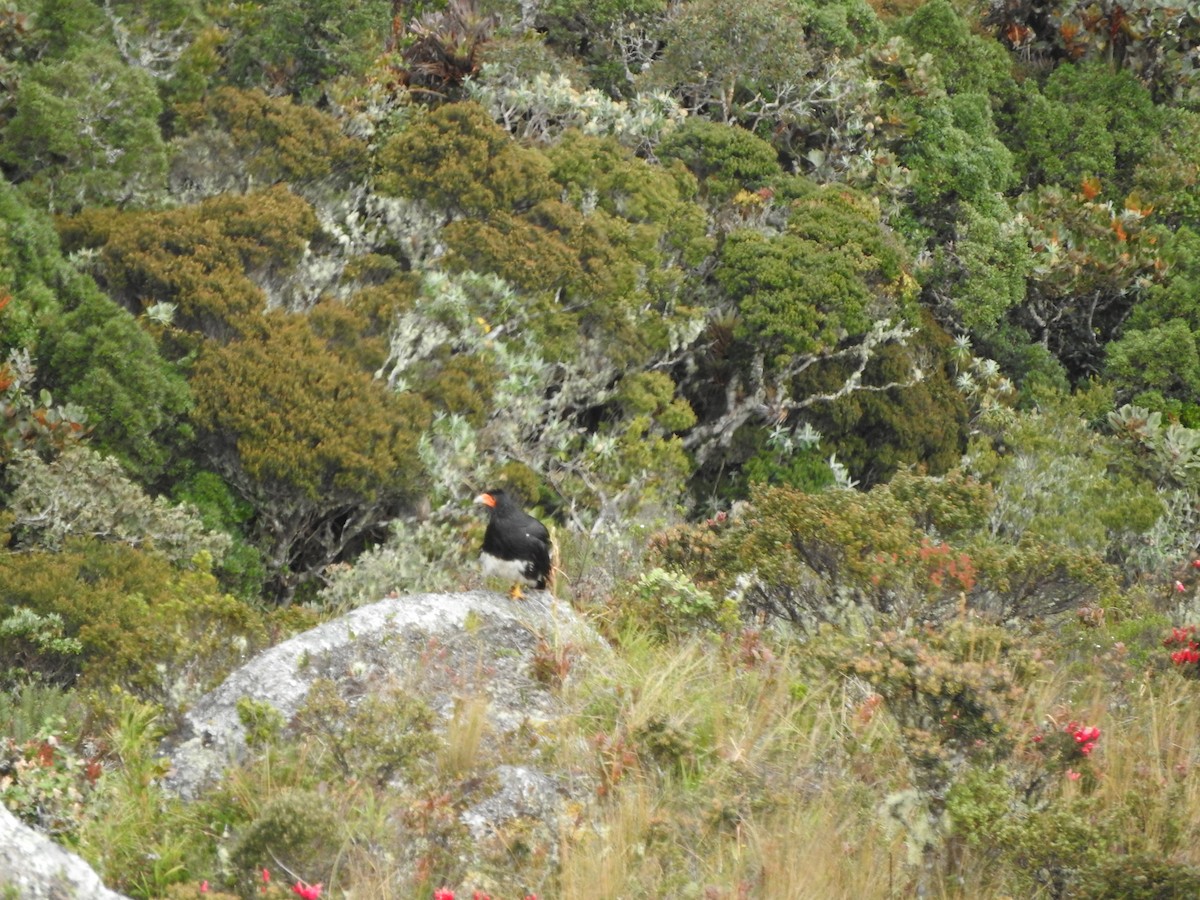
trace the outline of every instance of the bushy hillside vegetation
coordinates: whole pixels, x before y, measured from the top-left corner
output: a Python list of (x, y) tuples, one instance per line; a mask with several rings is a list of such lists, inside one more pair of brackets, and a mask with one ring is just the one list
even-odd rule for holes
[[(0, 800), (90, 860), (111, 885), (138, 898), (191, 896), (199, 882), (253, 896), (251, 840), (325, 848), (304, 879), (336, 897), (427, 897), (443, 884), (511, 893), (535, 870), (539, 897), (1184, 897), (1200, 879), (1200, 686), (1200, 365), (1200, 22), (1193, 7), (1109, 0), (428, 0), (154, 0), (1, 0), (0, 46)], [(453, 815), (472, 766), (429, 767), (415, 746), (401, 753), (406, 790), (364, 780), (332, 801), (318, 732), (233, 775), (234, 787), (189, 806), (162, 793), (154, 745), (191, 703), (255, 650), (386, 594), (480, 585), (474, 561), (483, 526), (471, 496), (503, 483), (554, 528), (561, 556), (558, 589), (615, 647), (611, 671), (572, 676), (572, 648), (548, 646), (541, 671), (576, 712), (572, 731), (538, 737), (563, 766), (590, 773), (601, 787), (546, 867), (516, 843), (492, 873), (463, 872)], [(388, 866), (396, 821), (423, 841), (415, 867)], [(396, 739), (373, 720), (362, 755)]]

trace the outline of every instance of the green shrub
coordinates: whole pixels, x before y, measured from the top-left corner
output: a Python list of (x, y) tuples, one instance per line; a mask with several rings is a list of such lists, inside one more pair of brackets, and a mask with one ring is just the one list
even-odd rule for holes
[(965, 760), (994, 760), (1006, 758), (1013, 748), (1008, 729), (1009, 711), (1019, 703), (1024, 688), (1041, 669), (1031, 653), (1004, 628), (965, 620), (955, 620), (937, 628), (928, 627), (909, 634), (894, 632), (877, 633), (863, 642), (858, 652), (841, 655), (837, 662), (840, 669), (863, 678), (884, 698), (888, 710), (898, 723), (921, 789), (941, 796)]
[(440, 106), (412, 122), (407, 129), (388, 140), (377, 154), (379, 189), (389, 194), (422, 200), (439, 210), (453, 214), (484, 218), (496, 212), (520, 212), (553, 195), (548, 162), (539, 152), (522, 148), (475, 103), (457, 103)]
[(84, 445), (67, 447), (49, 464), (28, 450), (18, 455), (10, 465), (10, 477), (15, 485), (8, 504), (18, 545), (58, 550), (73, 536), (120, 542), (161, 554), (183, 568), (202, 555), (210, 563), (223, 557), (230, 542), (225, 533), (206, 530), (193, 508), (173, 505), (162, 498), (151, 497), (126, 477), (117, 461), (99, 455)]
[(1184, 862), (1145, 853), (1125, 855), (1112, 855), (1092, 869), (1082, 873), (1073, 886), (1072, 896), (1089, 897), (1099, 900), (1181, 900), (1194, 896), (1200, 884), (1200, 867)]
[(78, 638), (67, 637), (64, 633), (65, 625), (62, 616), (56, 613), (41, 615), (27, 608), (18, 606), (0, 611), (0, 658), (5, 659), (5, 667), (0, 670), (0, 684), (9, 689), (23, 682), (46, 682), (52, 685), (70, 685), (78, 665), (77, 658), (82, 654), (83, 646)]
[(194, 509), (208, 530), (223, 532), (230, 537), (229, 547), (219, 560), (215, 561), (214, 570), (223, 585), (245, 601), (258, 598), (266, 578), (266, 568), (261, 551), (250, 542), (254, 512), (253, 506), (237, 496), (229, 485), (215, 472), (201, 470), (176, 480), (172, 493), (173, 499)]
[(683, 162), (700, 183), (702, 192), (715, 202), (727, 201), (740, 191), (754, 191), (767, 186), (783, 174), (776, 150), (768, 143), (742, 128), (718, 123), (699, 117), (689, 117), (684, 124), (669, 134), (655, 151), (661, 159), (677, 159)]
[(239, 876), (241, 890), (245, 896), (251, 896), (261, 883), (257, 875), (264, 869), (282, 869), (315, 884), (329, 882), (342, 844), (343, 824), (325, 796), (315, 791), (292, 789), (274, 793), (262, 806), (251, 821), (238, 832), (229, 849), (230, 866)]
[(410, 784), (423, 780), (439, 742), (433, 730), (437, 720), (436, 714), (423, 700), (400, 688), (385, 689), (352, 701), (346, 698), (337, 684), (327, 679), (319, 679), (311, 687), (305, 702), (292, 723), (293, 734), (313, 739), (322, 751), (310, 775), (350, 780), (365, 779), (380, 789), (399, 778)]
[(104, 543), (85, 538), (68, 540), (60, 552), (37, 550), (0, 553), (0, 594), (9, 608), (23, 607), (43, 617), (59, 616), (64, 624), (64, 637), (78, 640), (82, 648), (77, 660), (81, 687), (99, 689), (114, 684), (174, 709), (216, 686), (263, 638), (262, 625), (244, 604), (218, 593), (214, 578), (203, 570), (181, 571), (159, 555), (143, 552), (121, 543)]
[(155, 202), (165, 189), (167, 156), (157, 119), (163, 109), (152, 76), (142, 68), (126, 65), (115, 50), (94, 45), (65, 60), (46, 60), (29, 68), (20, 82), (14, 102), (14, 111), (0, 139), (0, 156), (13, 180), (36, 207), (56, 212), (74, 212), (85, 206)]
[(63, 401), (80, 405), (88, 414), (90, 441), (97, 449), (119, 458), (142, 482), (150, 482), (160, 476), (187, 436), (183, 421), (191, 399), (182, 371), (161, 357), (153, 339), (130, 314), (99, 293), (90, 282), (78, 289), (74, 304), (60, 315), (44, 316), (38, 351), (42, 381)]
[(1160, 109), (1155, 106), (1148, 90), (1130, 73), (1099, 61), (1061, 65), (1052, 72), (1041, 91), (1031, 82), (1026, 82), (1024, 97), (1015, 105), (1016, 115), (1012, 134), (1019, 167), (1029, 182), (1051, 184), (1077, 191), (1085, 178), (1095, 178), (1112, 196), (1123, 199), (1131, 183), (1135, 167), (1151, 147), (1164, 118)]
[(1009, 96), (1015, 88), (1011, 62), (1002, 45), (977, 32), (970, 17), (960, 14), (948, 0), (932, 0), (923, 4), (896, 26), (896, 30), (911, 44), (916, 55), (930, 53), (944, 79), (946, 90), (952, 93), (974, 93), (999, 99)]
[(699, 628), (718, 628), (736, 623), (736, 607), (722, 602), (709, 591), (698, 586), (685, 574), (656, 567), (641, 575), (634, 584), (622, 592), (627, 596), (619, 601), (621, 616), (640, 627), (645, 628), (665, 639), (684, 635)]
[(244, 87), (261, 88), (314, 102), (331, 81), (342, 75), (361, 77), (379, 52), (379, 36), (390, 32), (393, 13), (405, 17), (407, 12), (394, 10), (388, 0), (356, 0), (346, 3), (323, 0), (285, 0), (268, 5), (252, 3), (221, 8), (216, 14), (225, 37), (221, 56), (224, 64), (220, 74), (231, 83)]

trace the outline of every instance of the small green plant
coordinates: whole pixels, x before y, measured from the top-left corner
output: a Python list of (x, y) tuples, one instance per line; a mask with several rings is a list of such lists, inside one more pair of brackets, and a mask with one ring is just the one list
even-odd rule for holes
[(314, 882), (329, 882), (342, 841), (341, 819), (326, 798), (315, 792), (299, 789), (289, 789), (270, 797), (254, 818), (236, 837), (230, 849), (230, 859), (235, 871), (261, 873), (258, 879), (241, 879), (241, 887), (248, 893), (263, 884), (269, 884), (268, 866), (276, 865), (290, 872), (303, 873)]
[(640, 576), (630, 590), (624, 614), (631, 620), (652, 628), (663, 637), (682, 635), (697, 628), (718, 627), (729, 623), (727, 613), (736, 618), (736, 613), (731, 603), (729, 609), (708, 590), (699, 586), (686, 574), (680, 571), (656, 567)]
[(9, 685), (31, 680), (55, 684), (70, 684), (79, 665), (79, 658), (83, 652), (83, 645), (78, 639), (64, 635), (65, 624), (62, 616), (56, 613), (40, 614), (26, 607), (14, 606), (0, 620), (0, 657), (6, 661), (6, 666), (0, 670), (0, 684)]
[(282, 714), (267, 702), (255, 700), (248, 697), (238, 699), (236, 706), (238, 717), (246, 732), (246, 742), (249, 747), (256, 748), (271, 746), (278, 741), (285, 724)]

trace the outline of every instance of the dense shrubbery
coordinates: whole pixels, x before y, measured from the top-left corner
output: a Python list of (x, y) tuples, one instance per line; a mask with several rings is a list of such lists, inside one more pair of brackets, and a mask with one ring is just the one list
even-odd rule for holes
[(340, 879), (337, 846), (376, 845), (372, 822), (347, 824), (325, 806), (327, 780), (344, 780), (419, 837), (424, 866), (448, 866), (464, 830), (428, 769), (431, 711), (397, 696), (351, 703), (322, 689), (292, 724), (247, 707), (263, 757), (199, 814), (159, 795), (152, 743), (190, 700), (267, 639), (395, 589), (462, 587), (482, 526), (465, 503), (482, 485), (506, 481), (555, 527), (565, 588), (618, 648), (612, 672), (568, 679), (573, 650), (544, 644), (537, 676), (580, 704), (577, 728), (550, 751), (595, 777), (604, 803), (577, 813), (595, 832), (562, 837), (560, 895), (742, 895), (1165, 896), (1195, 881), (1197, 824), (1182, 814), (1196, 732), (1192, 639), (1200, 490), (1200, 117), (1192, 72), (1197, 22), (1189, 10), (1113, 3), (694, 0), (240, 3), (21, 0), (0, 11), (0, 354), (0, 793), (13, 809), (108, 865), (106, 876), (136, 896), (159, 896), (202, 869), (238, 890), (268, 852)]
[(181, 569), (157, 554), (139, 551), (123, 543), (78, 539), (70, 541), (60, 550), (36, 550), (0, 555), (0, 583), (10, 604), (44, 617), (57, 617), (64, 637), (79, 641), (64, 658), (66, 648), (29, 637), (22, 641), (27, 675), (65, 685), (78, 685), (100, 691), (114, 686), (173, 708), (207, 691), (264, 639), (262, 624), (244, 604), (220, 592), (213, 578), (206, 571)]

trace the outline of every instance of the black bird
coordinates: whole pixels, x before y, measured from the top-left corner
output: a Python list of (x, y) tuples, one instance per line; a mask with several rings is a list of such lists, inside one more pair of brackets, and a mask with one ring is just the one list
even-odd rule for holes
[(485, 532), (480, 559), (484, 576), (504, 577), (514, 583), (509, 596), (516, 600), (522, 596), (521, 589), (522, 584), (541, 590), (545, 588), (551, 568), (551, 544), (549, 532), (542, 523), (522, 510), (519, 504), (502, 490), (489, 490), (479, 495), (475, 502), (489, 507), (489, 522)]

